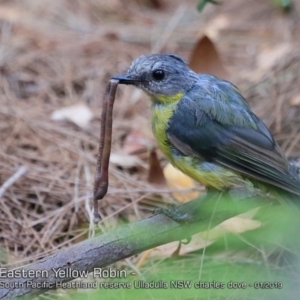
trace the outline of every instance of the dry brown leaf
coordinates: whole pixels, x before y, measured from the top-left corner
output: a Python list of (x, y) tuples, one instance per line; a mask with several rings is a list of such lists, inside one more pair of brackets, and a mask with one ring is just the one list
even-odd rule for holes
[(153, 149), (151, 148), (155, 147), (155, 142), (153, 138), (150, 138), (146, 137), (145, 133), (142, 131), (138, 129), (133, 129), (125, 138), (122, 147), (122, 149), (125, 153), (138, 155), (149, 152), (148, 151), (148, 149)]
[(82, 128), (87, 128), (89, 124), (93, 117), (93, 113), (89, 107), (84, 103), (79, 103), (77, 104), (59, 109), (53, 112), (51, 116), (51, 119), (55, 121), (61, 121), (66, 120), (71, 122)]
[(0, 19), (5, 21), (16, 22), (20, 22), (20, 20), (24, 21), (24, 19), (29, 19), (30, 15), (29, 13), (25, 11), (15, 7), (3, 6), (2, 4), (0, 12)]
[[(163, 171), (167, 184), (170, 189), (192, 189), (196, 187), (196, 185), (195, 181), (188, 176), (184, 174), (180, 171), (172, 166), (171, 164), (167, 164), (164, 168)], [(180, 191), (172, 193), (172, 196), (180, 202), (186, 202), (190, 200), (194, 199), (199, 196), (200, 192), (195, 190), (191, 190), (189, 191), (184, 191), (180, 192)]]
[(252, 220), (252, 219), (255, 215), (259, 209), (259, 207), (249, 211), (226, 220), (214, 228), (207, 232), (203, 232), (200, 234), (202, 238), (210, 240), (214, 240), (220, 237), (229, 232), (237, 233), (241, 233), (245, 231), (252, 230), (260, 227), (262, 224), (261, 222), (256, 220)]
[(300, 106), (300, 95), (296, 95), (290, 99), (290, 105), (295, 106)]
[(246, 231), (255, 229), (260, 227), (263, 224), (259, 221), (250, 219), (239, 216), (237, 216), (235, 217), (225, 221), (221, 224), (220, 223), (220, 228), (223, 228), (230, 232), (239, 233)]
[[(190, 243), (186, 244), (181, 244), (180, 250), (179, 251), (179, 255), (183, 255), (203, 248), (208, 246), (213, 243), (214, 243), (214, 240), (206, 240), (198, 234), (194, 235)], [(179, 242), (175, 241), (170, 243), (153, 248), (151, 252), (150, 253), (150, 257), (169, 257), (171, 256), (178, 251), (178, 246)], [(147, 257), (148, 259), (149, 255), (149, 253)]]
[(123, 153), (111, 153), (110, 158), (110, 163), (120, 166), (124, 168), (131, 168), (135, 167), (140, 166), (143, 164), (143, 161), (136, 156), (130, 155)]
[[(253, 220), (252, 219), (259, 209), (258, 207), (247, 212), (234, 217), (227, 220), (223, 222), (217, 226), (208, 231), (201, 232), (197, 234), (193, 235), (191, 242), (187, 244), (182, 244), (179, 252), (181, 256), (182, 255), (201, 249), (208, 246), (213, 243), (219, 238), (223, 236), (229, 232), (238, 233), (258, 228), (262, 225), (261, 221)], [(178, 242), (173, 242), (165, 245), (160, 246), (153, 249), (150, 256), (159, 257), (169, 257), (177, 250), (178, 246)]]
[(212, 38), (213, 39), (218, 38), (219, 35), (221, 30), (229, 26), (230, 25), (230, 21), (229, 16), (224, 14), (219, 14), (221, 15), (218, 15), (206, 25), (205, 30), (206, 34)]
[(198, 73), (206, 73), (214, 75), (223, 79), (230, 79), (229, 72), (224, 68), (218, 53), (212, 41), (208, 37), (204, 35), (198, 42), (195, 47), (190, 58), (189, 65), (191, 69)]
[[(237, 216), (226, 221), (209, 231), (203, 232), (198, 233), (193, 236), (191, 242), (187, 244), (182, 244), (179, 252), (181, 256), (182, 255), (195, 251), (202, 249), (212, 244), (219, 238), (223, 236), (229, 232), (240, 233), (248, 230), (252, 230), (261, 227), (261, 222), (254, 220), (249, 219)], [(172, 255), (176, 251), (178, 247), (178, 242), (174, 242), (154, 248), (151, 253), (151, 257), (168, 257)]]
[(147, 250), (142, 253), (141, 254), (138, 261), (136, 265), (137, 268), (140, 269), (148, 259), (152, 252), (152, 250), (153, 252), (155, 248), (153, 248), (148, 250)]
[(155, 149), (154, 149), (150, 152), (149, 161), (149, 165), (148, 182), (155, 186), (160, 188), (165, 187), (167, 186), (165, 177), (164, 176), (162, 168), (157, 156)]

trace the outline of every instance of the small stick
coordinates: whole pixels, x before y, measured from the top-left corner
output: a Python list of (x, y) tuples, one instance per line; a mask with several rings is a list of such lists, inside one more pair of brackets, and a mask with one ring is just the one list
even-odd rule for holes
[(98, 154), (95, 176), (94, 187), (94, 196), (93, 200), (94, 208), (94, 222), (100, 221), (100, 217), (98, 209), (98, 200), (103, 199), (107, 192), (108, 186), (108, 175), (109, 161), (111, 149), (112, 133), (112, 118), (113, 106), (115, 98), (115, 95), (118, 84), (119, 81), (111, 79), (105, 91), (101, 122), (100, 138)]
[(21, 166), (13, 175), (6, 180), (0, 188), (0, 198), (4, 195), (5, 191), (11, 186), (21, 177), (27, 172), (27, 168), (25, 166)]

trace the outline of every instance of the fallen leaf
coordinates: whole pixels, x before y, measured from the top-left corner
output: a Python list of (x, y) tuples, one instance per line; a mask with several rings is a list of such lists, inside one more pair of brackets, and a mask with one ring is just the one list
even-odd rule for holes
[[(206, 240), (201, 237), (200, 234), (194, 234), (192, 238), (191, 242), (187, 244), (181, 244), (179, 251), (179, 255), (183, 255), (201, 249), (208, 246), (213, 243), (214, 243), (214, 240)], [(169, 257), (171, 256), (178, 251), (178, 245), (179, 243), (180, 242), (177, 241), (166, 244), (153, 248), (151, 252), (147, 254), (147, 259), (150, 257), (162, 258), (163, 257)], [(143, 265), (145, 261), (145, 258), (142, 262)]]
[(229, 74), (223, 66), (221, 60), (217, 51), (213, 43), (207, 36), (203, 36), (198, 42), (195, 47), (190, 58), (189, 65), (191, 69), (198, 73), (206, 73), (214, 75), (223, 79), (229, 79)]
[(154, 138), (148, 138), (143, 131), (138, 129), (134, 129), (126, 136), (122, 145), (122, 150), (126, 153), (133, 155), (139, 155), (144, 154), (146, 153), (148, 157), (148, 150), (154, 148), (156, 144), (155, 143)]
[(297, 95), (293, 97), (290, 99), (290, 105), (295, 106), (300, 106), (300, 95)]
[(130, 168), (137, 167), (143, 165), (143, 161), (136, 156), (131, 155), (123, 153), (111, 153), (110, 158), (110, 163), (126, 168)]
[(21, 9), (14, 7), (10, 7), (1, 5), (0, 15), (0, 19), (5, 21), (14, 22), (20, 22), (20, 20), (24, 21), (26, 19), (27, 21), (30, 17), (30, 14), (27, 12)]
[(208, 36), (212, 39), (218, 39), (220, 34), (222, 34), (221, 30), (229, 26), (230, 24), (230, 20), (229, 16), (224, 14), (219, 14), (221, 15), (218, 15), (208, 23), (207, 24), (205, 28), (205, 31)]
[(255, 215), (259, 209), (259, 207), (258, 207), (242, 214), (233, 217), (223, 222), (209, 231), (207, 232), (202, 232), (201, 235), (204, 239), (214, 240), (224, 235), (229, 232), (237, 233), (241, 233), (245, 231), (252, 230), (260, 227), (262, 224), (261, 222), (256, 220), (252, 220), (252, 219)]
[(85, 104), (83, 103), (79, 103), (77, 104), (59, 109), (53, 112), (51, 116), (51, 119), (55, 121), (61, 121), (66, 120), (71, 122), (82, 128), (87, 128), (89, 124), (93, 117), (93, 113), (89, 107)]
[(166, 187), (166, 180), (160, 163), (157, 156), (155, 149), (154, 149), (150, 152), (149, 159), (149, 165), (148, 182), (155, 186), (156, 187), (163, 188), (161, 187)]
[(263, 224), (259, 221), (250, 219), (239, 216), (236, 216), (236, 217), (229, 219), (220, 224), (219, 227), (224, 229), (230, 232), (236, 233), (240, 233), (246, 231), (255, 229), (260, 227)]
[(139, 259), (136, 265), (137, 268), (140, 269), (148, 259), (151, 254), (155, 249), (154, 247), (153, 249), (149, 249), (143, 252), (139, 258)]
[[(171, 189), (192, 189), (196, 187), (196, 184), (194, 180), (177, 169), (172, 166), (171, 164), (167, 164), (164, 168), (163, 170), (164, 176), (167, 182), (168, 187)], [(189, 190), (191, 191), (174, 192), (173, 191), (172, 196), (180, 202), (186, 202), (190, 200), (194, 199), (200, 195), (200, 192), (195, 190)]]
[[(258, 228), (262, 225), (261, 221), (253, 220), (252, 219), (259, 209), (258, 207), (247, 212), (231, 218), (223, 222), (217, 226), (208, 231), (201, 232), (193, 235), (191, 242), (187, 244), (182, 244), (179, 252), (181, 256), (182, 255), (201, 249), (208, 246), (212, 244), (219, 238), (223, 236), (229, 232), (238, 233)], [(168, 257), (172, 255), (178, 248), (178, 242), (173, 242), (154, 248), (150, 254), (151, 257)], [(149, 258), (149, 252), (147, 256)]]

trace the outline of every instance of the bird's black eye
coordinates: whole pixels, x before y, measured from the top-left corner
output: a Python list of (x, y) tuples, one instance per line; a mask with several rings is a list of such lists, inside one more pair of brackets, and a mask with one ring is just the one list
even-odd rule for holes
[(163, 80), (165, 76), (165, 72), (161, 69), (157, 69), (152, 72), (152, 77), (155, 79), (153, 80), (159, 81)]

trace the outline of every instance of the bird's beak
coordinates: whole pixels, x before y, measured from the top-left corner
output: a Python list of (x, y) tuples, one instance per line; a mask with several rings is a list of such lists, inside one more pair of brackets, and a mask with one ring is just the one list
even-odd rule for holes
[(130, 78), (127, 74), (122, 74), (120, 75), (116, 75), (111, 78), (111, 79), (118, 80), (119, 82), (119, 84), (133, 85), (137, 82), (140, 81), (135, 79)]

